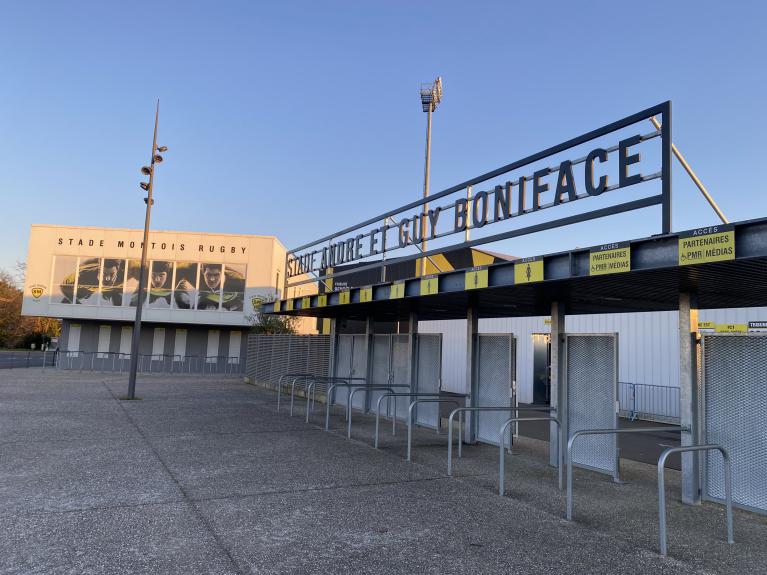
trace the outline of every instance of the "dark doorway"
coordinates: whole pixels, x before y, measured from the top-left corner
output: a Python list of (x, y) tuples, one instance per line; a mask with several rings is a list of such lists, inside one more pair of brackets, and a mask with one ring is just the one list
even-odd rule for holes
[(551, 353), (550, 335), (541, 333), (532, 333), (533, 343), (533, 400), (534, 404), (550, 405), (550, 397), (551, 379), (550, 375)]

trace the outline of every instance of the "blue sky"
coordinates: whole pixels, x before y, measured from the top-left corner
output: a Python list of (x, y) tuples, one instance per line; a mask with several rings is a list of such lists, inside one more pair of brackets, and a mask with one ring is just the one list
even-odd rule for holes
[[(148, 160), (155, 98), (161, 99), (160, 143), (170, 148), (157, 175), (153, 228), (160, 229), (277, 235), (287, 246), (295, 246), (417, 198), (422, 190), (425, 116), (420, 109), (418, 86), (442, 74), (445, 85), (444, 102), (434, 116), (431, 191), (436, 191), (665, 100), (674, 104), (674, 139), (732, 221), (767, 215), (764, 179), (759, 177), (765, 149), (765, 3), (761, 2), (341, 2), (6, 2), (0, 24), (0, 170), (0, 191), (5, 216), (0, 230), (0, 266), (8, 269), (25, 257), (29, 226), (34, 223), (141, 228), (143, 222), (139, 167)], [(522, 256), (658, 233), (659, 211), (654, 208), (571, 231), (562, 230), (512, 242), (505, 250)], [(680, 230), (718, 221), (678, 165), (674, 168), (674, 228)]]

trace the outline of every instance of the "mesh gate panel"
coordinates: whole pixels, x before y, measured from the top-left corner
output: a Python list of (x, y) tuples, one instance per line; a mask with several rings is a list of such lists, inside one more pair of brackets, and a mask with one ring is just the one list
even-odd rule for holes
[[(418, 334), (418, 358), (417, 393), (439, 393), (441, 374), (441, 334)], [(439, 424), (440, 403), (423, 403), (416, 406), (416, 422), (420, 425), (426, 426), (436, 429)]]
[[(512, 406), (512, 382), (515, 369), (512, 358), (513, 335), (490, 335), (482, 334), (477, 336), (478, 369), (477, 380), (477, 406), (485, 407), (492, 406)], [(499, 441), (499, 431), (504, 422), (512, 416), (510, 410), (500, 412), (478, 412), (477, 417), (477, 439), (482, 442), (498, 445)]]
[[(358, 378), (367, 378), (367, 335), (353, 335), (352, 359), (352, 370), (350, 376)], [(366, 391), (358, 391), (353, 398), (353, 407), (361, 410), (365, 409)], [(360, 380), (351, 380), (350, 383), (359, 384), (367, 383)]]
[[(391, 335), (392, 345), (391, 368), (392, 384), (406, 385), (408, 387), (397, 387), (393, 389), (398, 392), (406, 393), (410, 392), (410, 340), (408, 335)], [(406, 419), (410, 398), (399, 397), (396, 403), (396, 411), (398, 418)]]
[[(337, 343), (335, 374), (336, 377), (350, 377), (351, 371), (353, 344), (353, 336), (349, 335), (339, 335)], [(336, 387), (334, 394), (334, 404), (347, 405), (348, 388), (344, 387)]]
[[(704, 442), (723, 445), (731, 453), (733, 501), (738, 504), (762, 511), (767, 511), (767, 427), (764, 422), (767, 411), (767, 388), (765, 378), (765, 367), (767, 363), (767, 335), (703, 335), (703, 348)], [(724, 499), (724, 473), (722, 456), (717, 452), (704, 455), (705, 497), (712, 499)]]
[[(567, 363), (568, 439), (577, 431), (585, 429), (617, 428), (616, 402), (617, 398), (617, 335), (573, 335), (567, 334), (566, 338), (567, 346)], [(613, 474), (617, 472), (617, 435), (582, 436), (576, 442), (573, 448), (572, 459), (575, 464), (606, 473)]]
[[(372, 337), (373, 346), (372, 353), (371, 381), (373, 385), (386, 385), (389, 380), (389, 373), (391, 337), (390, 335), (379, 334)], [(371, 396), (370, 409), (374, 413), (377, 406), (377, 399), (385, 392), (379, 391), (372, 391)], [(386, 416), (386, 401), (382, 402), (382, 414)]]

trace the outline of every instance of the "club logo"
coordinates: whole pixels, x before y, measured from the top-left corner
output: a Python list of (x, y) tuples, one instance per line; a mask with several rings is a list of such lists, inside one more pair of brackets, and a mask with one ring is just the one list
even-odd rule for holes
[(261, 296), (255, 296), (251, 298), (251, 302), (253, 309), (257, 311), (263, 303), (265, 299)]
[(35, 300), (37, 300), (43, 295), (45, 291), (45, 287), (40, 285), (33, 285), (30, 289), (32, 295)]

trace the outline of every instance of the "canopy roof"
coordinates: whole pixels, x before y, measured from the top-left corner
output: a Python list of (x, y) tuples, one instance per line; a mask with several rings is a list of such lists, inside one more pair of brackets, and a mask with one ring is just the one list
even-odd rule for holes
[[(396, 284), (388, 283), (280, 301), (264, 305), (262, 312), (302, 316), (388, 321), (403, 320), (415, 311), (421, 320), (465, 318), (467, 306), (472, 303), (477, 306), (479, 317), (511, 317), (548, 315), (554, 301), (565, 303), (567, 314), (583, 314), (678, 310), (680, 292), (694, 293), (698, 309), (767, 306), (767, 218), (702, 229), (697, 236), (704, 238), (730, 231), (734, 234), (734, 259), (680, 266), (681, 242), (691, 234), (682, 232), (627, 241), (630, 252), (630, 270), (618, 273), (592, 275), (589, 248), (546, 255), (538, 259), (543, 261), (543, 280), (520, 283), (515, 280), (515, 266), (525, 265), (529, 259), (496, 263), (487, 267), (487, 287), (467, 288), (467, 270), (453, 271), (423, 278), (416, 277)], [(403, 282), (405, 291), (401, 298), (397, 296)], [(484, 286), (484, 273), (476, 285)]]

